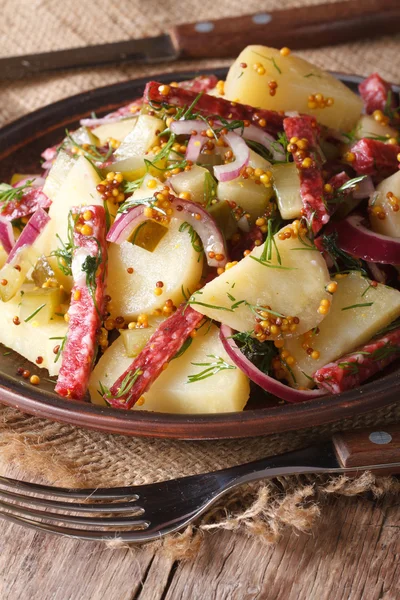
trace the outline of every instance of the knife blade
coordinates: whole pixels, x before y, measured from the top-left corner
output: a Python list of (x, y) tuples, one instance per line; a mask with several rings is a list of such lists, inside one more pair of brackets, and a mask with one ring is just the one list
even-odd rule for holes
[(131, 62), (145, 64), (170, 61), (180, 58), (193, 59), (234, 57), (248, 44), (264, 44), (278, 47), (286, 45), (294, 49), (317, 47), (353, 41), (357, 39), (398, 32), (400, 25), (400, 3), (396, 0), (346, 0), (336, 3), (322, 4), (310, 7), (299, 7), (228, 18), (178, 25), (163, 34), (156, 37), (137, 39), (29, 55), (0, 58), (0, 79), (20, 79), (30, 75), (74, 68), (98, 67)]

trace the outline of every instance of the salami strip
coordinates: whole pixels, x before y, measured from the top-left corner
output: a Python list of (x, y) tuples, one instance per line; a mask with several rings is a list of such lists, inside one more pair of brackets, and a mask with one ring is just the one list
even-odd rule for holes
[(383, 79), (377, 73), (373, 73), (358, 86), (359, 92), (363, 100), (366, 113), (371, 114), (376, 110), (384, 110), (387, 104), (390, 91), (392, 96), (391, 100), (390, 107), (394, 109), (394, 99), (391, 85)]
[[(37, 209), (41, 208), (46, 209), (50, 207), (51, 201), (43, 192), (43, 185), (35, 185), (36, 181), (34, 181), (32, 186), (25, 189), (20, 200), (9, 202), (4, 206), (2, 207), (0, 202), (0, 215), (9, 221), (28, 216), (34, 213)], [(25, 181), (21, 181), (13, 187), (21, 186)], [(44, 179), (40, 177), (36, 178), (44, 183)]]
[(357, 174), (365, 174), (373, 176), (377, 179), (381, 180), (395, 173), (398, 169), (399, 162), (397, 156), (400, 152), (400, 145), (389, 144), (376, 140), (367, 138), (363, 138), (351, 147), (351, 153), (354, 153), (355, 158), (351, 165)]
[[(74, 280), (70, 307), (68, 312), (69, 322), (66, 340), (62, 354), (62, 361), (55, 391), (65, 397), (81, 400), (85, 395), (95, 355), (97, 330), (100, 326), (103, 309), (107, 258), (105, 209), (100, 206), (85, 206), (73, 210), (74, 220), (74, 248), (72, 264), (72, 272)], [(83, 229), (87, 225), (93, 231), (86, 236)], [(75, 228), (81, 224), (83, 233), (79, 233)]]
[(161, 373), (164, 367), (175, 355), (180, 349), (190, 334), (204, 317), (189, 306), (181, 305), (176, 312), (161, 324), (149, 340), (141, 352), (135, 359), (130, 366), (117, 380), (110, 389), (110, 393), (104, 395), (105, 400), (115, 408), (130, 409)]
[(400, 327), (383, 336), (366, 344), (358, 350), (334, 362), (328, 364), (314, 373), (313, 377), (319, 388), (325, 389), (334, 394), (340, 393), (358, 386), (363, 382), (382, 370), (396, 359), (400, 357)]
[(318, 128), (316, 120), (312, 117), (308, 116), (301, 116), (297, 117), (288, 117), (284, 119), (283, 125), (288, 141), (292, 138), (305, 139), (308, 143), (308, 148), (307, 152), (312, 161), (311, 167), (304, 167), (304, 156), (295, 151), (293, 154), (294, 160), (297, 166), (300, 179), (300, 192), (303, 204), (303, 211), (306, 219), (315, 235), (329, 220), (329, 214), (324, 201), (324, 183), (320, 166), (321, 161), (319, 152), (318, 137)]
[(197, 93), (204, 92), (206, 93), (215, 88), (218, 82), (218, 78), (214, 75), (200, 75), (190, 80), (182, 81), (178, 83), (178, 87)]
[[(262, 109), (257, 109), (251, 106), (229, 101), (225, 99), (209, 95), (204, 93), (199, 97), (195, 91), (185, 89), (178, 87), (167, 86), (158, 82), (152, 81), (147, 84), (144, 93), (144, 102), (164, 103), (175, 106), (182, 107), (189, 107), (196, 100), (193, 110), (207, 116), (218, 116), (226, 119), (239, 120), (247, 120), (265, 131), (269, 133), (275, 134), (282, 131), (284, 114), (279, 112)], [(167, 93), (161, 93), (160, 89), (167, 91)]]

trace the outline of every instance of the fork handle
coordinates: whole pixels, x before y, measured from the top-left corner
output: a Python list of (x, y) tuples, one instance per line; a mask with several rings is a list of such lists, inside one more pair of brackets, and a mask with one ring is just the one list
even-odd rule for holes
[(400, 472), (394, 466), (392, 470), (390, 465), (400, 461), (400, 425), (395, 425), (385, 426), (366, 429), (349, 431), (333, 435), (333, 441), (338, 460), (345, 469), (350, 469), (360, 467), (366, 465), (371, 465), (388, 464), (387, 472)]

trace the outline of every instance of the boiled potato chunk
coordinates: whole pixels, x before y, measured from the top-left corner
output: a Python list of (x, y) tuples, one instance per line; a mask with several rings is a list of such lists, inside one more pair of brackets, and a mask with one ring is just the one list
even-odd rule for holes
[[(208, 330), (206, 326), (202, 328), (187, 350), (178, 358), (171, 361), (166, 369), (156, 380), (144, 395), (144, 405), (135, 405), (133, 410), (148, 410), (169, 413), (194, 414), (242, 411), (248, 400), (250, 391), (248, 379), (239, 368), (221, 370), (215, 374), (200, 381), (188, 383), (189, 376), (198, 374), (207, 367), (196, 366), (192, 363), (212, 363), (220, 358), (229, 366), (234, 367), (219, 339), (219, 329), (213, 325)], [(132, 359), (127, 357), (123, 341), (119, 337), (104, 354), (95, 368), (90, 379), (89, 390), (92, 403), (105, 405), (98, 391), (100, 382), (109, 388), (131, 363)]]
[(147, 115), (140, 115), (137, 119), (134, 128), (123, 140), (121, 144), (114, 154), (116, 159), (120, 160), (135, 156), (143, 157), (151, 148), (157, 144), (158, 140), (158, 135), (165, 129), (165, 125), (164, 121), (155, 117)]
[(184, 171), (171, 177), (171, 184), (174, 190), (177, 195), (184, 192), (190, 193), (190, 199), (195, 202), (204, 203), (207, 198), (205, 198), (206, 186), (206, 180), (205, 178), (210, 176), (209, 172), (207, 169), (197, 165), (193, 165), (189, 171)]
[(383, 124), (376, 121), (372, 115), (362, 115), (360, 119), (355, 128), (355, 136), (357, 139), (361, 139), (365, 137), (369, 137), (382, 136), (390, 138), (397, 138), (398, 132), (393, 128), (387, 125), (383, 125)]
[(68, 174), (75, 163), (76, 159), (70, 156), (67, 152), (60, 150), (54, 163), (46, 179), (43, 189), (43, 193), (49, 197), (53, 202)]
[(4, 265), (7, 259), (8, 255), (1, 244), (0, 245), (0, 267), (1, 269)]
[[(341, 82), (328, 73), (296, 55), (282, 56), (277, 49), (260, 46), (248, 46), (243, 50), (229, 70), (225, 85), (225, 97), (230, 100), (267, 109), (299, 112), (313, 115), (321, 123), (329, 127), (345, 131), (351, 130), (356, 124), (359, 118), (363, 107), (361, 99)], [(333, 98), (333, 105), (315, 109), (309, 107), (309, 95), (321, 94), (326, 98)], [(277, 82), (276, 94), (271, 97), (267, 83), (272, 80)], [(253, 66), (258, 63), (266, 72), (260, 76)], [(241, 63), (246, 63), (248, 68), (242, 68)]]
[(228, 182), (219, 182), (217, 188), (217, 198), (221, 201), (235, 202), (239, 206), (243, 208), (245, 212), (250, 215), (250, 221), (254, 223), (256, 219), (264, 213), (267, 207), (269, 201), (273, 193), (272, 187), (268, 188), (261, 184), (249, 178), (238, 177)]
[(35, 324), (41, 326), (47, 323), (61, 312), (61, 308), (60, 306), (63, 301), (63, 291), (59, 288), (41, 288), (25, 292), (21, 300), (20, 313), (20, 317), (21, 321), (31, 321), (33, 326)]
[(258, 168), (263, 170), (264, 171), (268, 171), (272, 164), (260, 155), (251, 149), (250, 150), (250, 156), (248, 165), (254, 169)]
[[(20, 291), (13, 299), (6, 303), (0, 302), (0, 342), (11, 349), (17, 352), (34, 364), (39, 355), (44, 359), (40, 366), (48, 369), (50, 376), (57, 375), (59, 371), (61, 360), (55, 361), (56, 356), (53, 351), (54, 347), (62, 343), (62, 339), (66, 334), (67, 328), (67, 324), (63, 318), (57, 317), (45, 324), (39, 325), (33, 320), (25, 323), (20, 316), (20, 303), (23, 296)], [(13, 324), (13, 318), (17, 316), (20, 318), (21, 323), (17, 326)], [(33, 287), (25, 286), (23, 291), (27, 293)]]
[(381, 234), (391, 237), (400, 237), (400, 210), (394, 211), (386, 194), (391, 193), (400, 200), (400, 171), (397, 171), (396, 173), (385, 179), (377, 186), (376, 193), (372, 195), (369, 203), (371, 208), (380, 206), (384, 211), (385, 215), (385, 219), (379, 219), (372, 209), (369, 213), (371, 225), (373, 230)]
[[(68, 217), (71, 210), (74, 206), (93, 205), (98, 205), (103, 206), (103, 201), (99, 193), (96, 188), (101, 179), (97, 172), (87, 159), (81, 156), (74, 164), (60, 188), (54, 199), (49, 211), (49, 215), (51, 219), (41, 242), (41, 254), (48, 256), (61, 245), (59, 238), (66, 244), (68, 237)], [(72, 277), (65, 275), (59, 266), (57, 258), (53, 256), (49, 258), (49, 262), (59, 282), (64, 286), (67, 291), (70, 291), (72, 287)]]
[[(109, 248), (108, 265), (109, 271), (107, 287), (107, 293), (112, 297), (111, 306), (111, 317), (121, 316), (130, 321), (142, 313), (148, 313), (163, 306), (166, 300), (171, 299), (176, 306), (183, 301), (188, 289), (193, 291), (200, 280), (202, 274), (203, 256), (194, 249), (191, 242), (191, 238), (188, 231), (179, 232), (179, 228), (184, 221), (172, 218), (166, 233), (153, 252), (144, 249), (127, 241), (119, 245), (111, 243)], [(154, 292), (158, 281), (163, 281), (162, 294), (157, 296)], [(135, 270), (131, 274), (126, 270), (131, 267)]]
[(93, 134), (99, 139), (101, 145), (105, 145), (110, 138), (121, 142), (131, 133), (137, 122), (137, 117), (123, 119), (119, 121), (107, 124), (100, 125), (92, 130)]
[(275, 164), (271, 169), (273, 176), (273, 183), (277, 199), (278, 207), (281, 215), (283, 219), (288, 220), (301, 217), (301, 212), (303, 205), (300, 193), (300, 181), (296, 165), (295, 163), (286, 163), (284, 164)]
[[(307, 340), (312, 348), (320, 353), (320, 357), (316, 360), (312, 359), (302, 347), (304, 340), (302, 336), (287, 341), (284, 346), (295, 359), (296, 363), (291, 367), (296, 380), (296, 383), (289, 377), (289, 383), (295, 387), (299, 386), (308, 387), (313, 384), (306, 376), (311, 377), (320, 368), (332, 361), (336, 360), (367, 342), (380, 330), (386, 326), (400, 315), (400, 292), (392, 288), (379, 284), (375, 288), (369, 287), (369, 280), (357, 272), (352, 272), (345, 277), (337, 281), (338, 285), (337, 290), (333, 296), (332, 306), (329, 313), (319, 326), (319, 333)], [(358, 304), (368, 304), (373, 303), (369, 306), (361, 306), (342, 310), (348, 307)]]
[(191, 302), (197, 311), (240, 332), (253, 331), (255, 323), (254, 306), (269, 306), (271, 310), (285, 316), (297, 317), (299, 321), (295, 332), (287, 331), (284, 335), (298, 335), (318, 325), (324, 317), (318, 311), (322, 299), (331, 297), (324, 289), (329, 282), (329, 273), (324, 259), (318, 251), (308, 249), (296, 238), (280, 240), (277, 233), (274, 239), (281, 259), (281, 265), (279, 265), (277, 253), (273, 250), (270, 264), (261, 264), (257, 260), (262, 254), (265, 244), (257, 247), (237, 264), (210, 282), (202, 289), (192, 295)]

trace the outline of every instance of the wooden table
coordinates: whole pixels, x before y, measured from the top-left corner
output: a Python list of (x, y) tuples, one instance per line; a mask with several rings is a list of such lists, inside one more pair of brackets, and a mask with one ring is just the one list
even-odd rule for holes
[(39, 533), (1, 520), (0, 555), (0, 600), (309, 600), (395, 600), (400, 598), (400, 499), (391, 496), (378, 501), (368, 497), (346, 498), (329, 498), (323, 509), (323, 515), (311, 534), (287, 533), (275, 548), (264, 544), (260, 540), (229, 532), (207, 533), (202, 549), (193, 562), (177, 563), (158, 552), (134, 547), (128, 549), (110, 550), (102, 544), (76, 541)]

